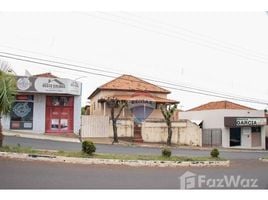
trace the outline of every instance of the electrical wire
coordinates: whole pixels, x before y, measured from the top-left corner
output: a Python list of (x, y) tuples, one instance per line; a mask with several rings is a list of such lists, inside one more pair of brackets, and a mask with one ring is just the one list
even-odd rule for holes
[[(0, 57), (2, 57), (17, 60), (32, 63), (49, 66), (51, 67), (63, 69), (73, 71), (80, 72), (92, 75), (94, 75), (111, 78), (118, 78), (115, 76), (99, 73), (86, 71), (73, 68), (66, 67), (58, 65), (42, 62), (31, 60), (27, 58), (19, 58), (14, 56), (6, 55), (1, 55), (0, 53)], [(194, 91), (181, 88), (173, 87), (169, 86), (157, 85), (157, 86), (170, 89), (187, 92), (203, 95), (229, 99), (246, 102), (251, 103), (262, 104), (267, 105), (268, 103), (268, 102), (261, 100), (255, 100), (245, 99), (233, 97), (223, 96), (225, 95), (210, 94), (200, 91)], [(64, 63), (70, 65), (72, 64)], [(139, 81), (137, 82), (142, 82), (140, 81)]]

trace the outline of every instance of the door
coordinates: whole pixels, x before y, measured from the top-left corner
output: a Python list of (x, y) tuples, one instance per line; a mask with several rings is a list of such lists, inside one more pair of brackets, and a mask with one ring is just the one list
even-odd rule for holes
[(252, 127), (251, 130), (252, 133), (251, 134), (252, 137), (251, 138), (252, 147), (260, 147), (261, 145), (261, 127)]
[[(72, 133), (73, 131), (73, 97), (61, 97), (63, 96), (55, 97), (49, 97), (48, 95), (47, 99), (46, 110), (46, 132), (49, 133)], [(57, 98), (58, 99), (60, 103), (57, 102)]]
[(230, 128), (230, 147), (235, 146), (241, 146), (241, 128)]
[(142, 131), (141, 133), (142, 129), (141, 125), (142, 127), (142, 125), (138, 123), (134, 123), (134, 137), (133, 141), (136, 142), (143, 142), (142, 135)]

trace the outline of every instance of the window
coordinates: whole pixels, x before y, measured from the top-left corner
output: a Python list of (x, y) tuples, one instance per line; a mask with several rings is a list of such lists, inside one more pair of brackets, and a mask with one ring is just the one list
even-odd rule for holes
[(16, 98), (15, 102), (13, 103), (10, 115), (11, 118), (10, 123), (10, 129), (30, 129), (30, 131), (33, 127), (33, 106), (34, 104), (33, 99), (34, 101), (34, 96), (32, 95), (17, 95)]
[(261, 127), (252, 127), (251, 130), (252, 133), (261, 133)]

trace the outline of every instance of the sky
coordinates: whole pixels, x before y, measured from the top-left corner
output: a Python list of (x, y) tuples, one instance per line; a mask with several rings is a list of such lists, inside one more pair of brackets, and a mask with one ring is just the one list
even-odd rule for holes
[[(267, 67), (268, 61), (268, 15), (264, 12), (20, 12), (0, 12), (0, 19), (1, 28), (0, 35), (0, 51), (81, 65), (88, 67), (107, 70), (118, 73), (150, 78), (156, 80), (167, 81), (172, 83), (210, 90), (268, 101)], [(26, 69), (32, 74), (50, 72), (62, 78), (76, 79), (83, 83), (82, 100), (82, 106), (88, 102), (87, 97), (98, 87), (113, 79), (111, 78), (60, 69), (43, 65), (28, 63), (0, 57), (0, 60), (8, 61), (17, 75), (24, 75)], [(168, 98), (180, 101), (179, 107), (184, 110), (212, 101), (223, 100), (219, 98), (186, 92), (173, 89), (169, 89), (171, 93)], [(268, 106), (263, 104), (255, 104), (238, 101), (234, 102), (260, 109), (266, 109)], [(94, 72), (88, 68), (87, 72)]]

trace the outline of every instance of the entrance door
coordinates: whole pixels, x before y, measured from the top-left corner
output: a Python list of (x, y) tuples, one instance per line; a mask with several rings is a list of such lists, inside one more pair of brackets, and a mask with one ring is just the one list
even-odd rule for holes
[(241, 146), (241, 128), (230, 128), (230, 146)]
[(48, 95), (47, 99), (46, 110), (46, 132), (49, 133), (72, 133), (73, 131), (73, 97), (65, 97), (61, 96), (57, 97), (49, 97)]
[(252, 140), (252, 147), (260, 147), (261, 145), (261, 127), (253, 127), (251, 128), (252, 132), (251, 134), (252, 138), (251, 138)]
[(134, 124), (134, 137), (133, 141), (136, 142), (143, 142), (141, 130), (141, 124), (135, 123)]

